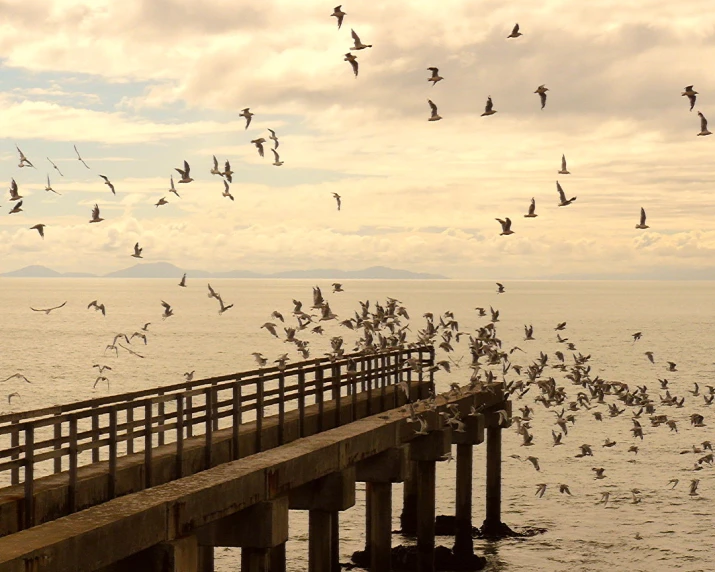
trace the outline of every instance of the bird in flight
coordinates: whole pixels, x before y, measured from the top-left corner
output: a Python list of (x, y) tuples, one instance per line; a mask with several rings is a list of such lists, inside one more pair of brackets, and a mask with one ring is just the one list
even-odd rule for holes
[(225, 161), (225, 165), (224, 172), (221, 174), (229, 181), (227, 182), (232, 183), (232, 176), (233, 172), (231, 168), (229, 160)]
[(47, 160), (51, 163), (53, 167), (60, 175), (60, 176), (64, 176), (56, 164), (51, 160), (47, 156)]
[(541, 103), (541, 109), (543, 110), (545, 106), (547, 98), (546, 91), (548, 91), (548, 87), (547, 89), (542, 83), (537, 89), (534, 93), (539, 94), (540, 99)]
[(223, 314), (226, 311), (234, 306), (234, 304), (225, 305), (220, 295), (217, 297), (220, 305), (219, 315)]
[(207, 296), (210, 298), (214, 298), (218, 299), (219, 296), (210, 285), (211, 284), (208, 284), (208, 288), (209, 292)]
[(218, 161), (215, 155), (212, 156), (213, 162), (213, 166), (210, 171), (211, 174), (216, 175), (222, 175), (223, 173), (219, 170), (218, 165)]
[(59, 305), (54, 307), (43, 309), (36, 309), (32, 307), (30, 307), (30, 309), (36, 312), (43, 312), (47, 315), (49, 315), (51, 311), (64, 307), (66, 305), (67, 301), (66, 301)]
[(50, 181), (49, 175), (47, 175), (47, 184), (45, 188), (45, 191), (48, 192), (53, 192), (56, 194), (60, 194), (52, 188)]
[(505, 292), (505, 288), (502, 283), (498, 283), (498, 281), (496, 284), (498, 288), (497, 293), (500, 294)]
[(711, 134), (711, 133), (707, 128), (707, 120), (704, 115), (700, 112), (698, 112), (698, 116), (700, 117), (701, 131), (696, 135), (701, 136), (706, 136)]
[(434, 104), (431, 100), (427, 100), (431, 110), (431, 115), (428, 121), (437, 121), (442, 119), (442, 117), (438, 114), (438, 110), (436, 104)]
[(486, 104), (484, 113), (481, 114), (481, 116), (487, 116), (495, 114), (497, 111), (493, 109), (493, 104), (492, 100), (490, 96), (489, 95)]
[(239, 115), (239, 116), (244, 117), (246, 118), (246, 122), (245, 129), (246, 129), (250, 126), (251, 120), (254, 115), (254, 114), (249, 111), (250, 108), (244, 108)]
[(341, 5), (339, 5), (334, 8), (333, 14), (332, 12), (331, 17), (336, 17), (337, 19), (338, 29), (340, 29), (343, 21), (343, 17), (347, 14), (341, 10)]
[(534, 218), (538, 216), (535, 212), (535, 199), (532, 197), (530, 205), (528, 209), (528, 214), (523, 215), (526, 218)]
[(341, 197), (338, 193), (334, 192), (332, 194), (336, 201), (337, 205), (337, 210), (340, 211), (341, 209)]
[(181, 287), (186, 287), (186, 273), (184, 273), (179, 284), (177, 284)]
[(15, 203), (15, 204), (11, 211), (9, 211), (9, 214), (15, 214), (23, 211), (22, 207), (21, 209), (23, 202), (22, 200), (17, 203)]
[(162, 206), (168, 204), (168, 201), (163, 197), (159, 199), (159, 201), (155, 204), (155, 208), (156, 207)]
[(100, 222), (104, 220), (103, 218), (100, 218), (100, 210), (97, 204), (95, 204), (93, 209), (92, 212), (92, 219), (88, 222), (92, 223), (96, 223)]
[(16, 148), (19, 154), (20, 158), (20, 162), (17, 166), (21, 168), (28, 166), (35, 168), (33, 164), (29, 161), (16, 144)]
[(44, 238), (44, 229), (46, 225), (45, 225), (41, 223), (30, 227), (31, 230), (37, 230), (41, 237)]
[(89, 167), (82, 158), (78, 150), (77, 149), (76, 145), (72, 145), (74, 146), (74, 149), (77, 155), (78, 160), (88, 169), (89, 169)]
[(164, 301), (162, 299), (161, 304), (164, 308), (164, 311), (162, 316), (162, 320), (164, 320), (169, 317), (173, 315), (173, 311), (170, 305)]
[(104, 304), (98, 304), (98, 300), (94, 300), (88, 304), (87, 309), (92, 308), (92, 307), (97, 311), (101, 311), (101, 312), (105, 317), (106, 315), (106, 310)]
[(567, 168), (567, 164), (565, 156), (565, 154), (562, 154), (561, 169), (557, 172), (560, 174), (570, 174), (570, 173)]
[(345, 54), (344, 61), (345, 61), (349, 62), (353, 70), (354, 74), (355, 78), (356, 77), (358, 76), (359, 66), (357, 59), (357, 56), (354, 55), (349, 52)]
[(285, 162), (281, 161), (279, 155), (275, 149), (276, 148), (271, 149), (271, 150), (274, 156), (274, 160), (273, 165), (276, 166), (282, 166)]
[(649, 227), (646, 223), (646, 214), (645, 210), (641, 206), (640, 213), (640, 222), (634, 227), (637, 229), (648, 229)]
[(169, 192), (174, 194), (178, 197), (180, 198), (180, 196), (177, 191), (175, 187), (173, 179), (173, 175), (171, 175), (170, 178), (170, 189), (168, 190)]
[(19, 373), (15, 373), (0, 382), (6, 382), (12, 379), (19, 379), (23, 380), (27, 383), (33, 383), (23, 375)]
[(439, 71), (437, 67), (431, 67), (427, 68), (427, 70), (432, 72), (432, 75), (426, 80), (432, 82), (432, 83), (433, 88), (435, 84), (440, 81), (444, 79), (443, 77), (439, 76)]
[(503, 235), (509, 235), (514, 233), (515, 232), (511, 230), (511, 221), (508, 217), (504, 220), (498, 218), (494, 219), (496, 220), (500, 223), (502, 228), (502, 233), (501, 231), (500, 236)]
[(182, 175), (182, 177), (179, 181), (179, 183), (189, 183), (194, 180), (190, 176), (190, 167), (187, 161), (184, 159), (184, 169), (176, 168), (174, 169)]
[(645, 354), (648, 358), (651, 363), (653, 364), (655, 363), (654, 360), (653, 352), (651, 351), (646, 351)]
[(265, 143), (265, 139), (261, 137), (253, 140), (251, 140), (251, 143), (255, 145), (258, 151), (260, 157), (264, 157), (264, 152), (263, 143)]
[(139, 243), (137, 242), (134, 246), (134, 253), (130, 256), (137, 258), (142, 258), (141, 254), (143, 249), (139, 247)]
[(519, 32), (519, 25), (520, 24), (516, 23), (512, 31), (507, 37), (508, 38), (516, 38), (522, 35), (524, 35), (523, 34)]
[(567, 206), (577, 199), (577, 197), (573, 197), (567, 200), (564, 192), (561, 186), (557, 180), (556, 184), (557, 186), (557, 192), (559, 193), (560, 201), (558, 205), (559, 207), (563, 206)]
[(13, 177), (13, 179), (11, 179), (11, 183), (9, 191), (11, 196), (10, 200), (13, 201), (19, 200), (23, 198), (21, 195), (19, 195), (18, 187), (16, 182)]
[(367, 45), (362, 43), (359, 37), (354, 31), (355, 30), (351, 30), (351, 35), (354, 41), (354, 46), (349, 49), (352, 50), (361, 50), (367, 48), (372, 48), (372, 45)]
[(698, 92), (693, 90), (693, 85), (685, 87), (683, 93), (682, 91), (681, 96), (687, 96), (689, 100), (690, 104), (690, 111), (692, 111), (694, 107), (696, 100), (696, 96)]
[(224, 190), (222, 194), (223, 198), (224, 197), (230, 198), (234, 202), (234, 198), (230, 192), (229, 184), (228, 181), (224, 180)]
[(115, 196), (116, 194), (114, 186), (109, 179), (105, 176), (100, 174), (99, 176), (104, 180), (106, 185), (108, 185), (111, 191)]
[(642, 335), (642, 331), (641, 333), (640, 331), (633, 334), (632, 335), (633, 339), (633, 343), (641, 339)]

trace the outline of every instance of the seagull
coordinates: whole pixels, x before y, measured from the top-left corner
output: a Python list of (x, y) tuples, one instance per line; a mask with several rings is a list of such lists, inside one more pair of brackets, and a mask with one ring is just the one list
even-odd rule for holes
[(175, 187), (173, 179), (173, 175), (171, 175), (170, 178), (170, 187), (169, 192), (174, 194), (178, 197), (180, 198), (180, 196), (177, 191)]
[(570, 174), (570, 173), (567, 168), (567, 164), (566, 159), (564, 154), (562, 154), (561, 169), (557, 172), (560, 174)]
[(284, 162), (280, 160), (279, 154), (277, 152), (274, 147), (274, 149), (271, 149), (275, 159), (273, 163), (274, 166), (281, 166), (285, 163)]
[(111, 191), (115, 196), (116, 194), (114, 186), (106, 176), (100, 174), (99, 176), (104, 179), (106, 185), (108, 185)]
[(704, 115), (700, 112), (698, 112), (698, 116), (700, 117), (701, 129), (701, 131), (696, 135), (701, 136), (706, 136), (711, 134), (711, 133), (707, 128), (707, 120)]
[(697, 490), (700, 480), (698, 479), (694, 479), (692, 480), (691, 480), (689, 496), (696, 496), (698, 495)]
[(107, 388), (109, 388), (109, 379), (106, 377), (101, 375), (97, 377), (93, 385), (93, 389), (95, 389), (97, 385), (100, 381), (106, 381), (107, 383)]
[(259, 367), (263, 367), (267, 364), (267, 360), (261, 353), (257, 352), (254, 352), (250, 355), (253, 355)]
[(60, 194), (52, 188), (50, 181), (49, 175), (47, 175), (47, 184), (44, 190), (48, 192), (53, 192), (56, 194)]
[(489, 95), (486, 104), (484, 113), (481, 114), (481, 116), (486, 116), (494, 114), (498, 111), (494, 110), (493, 109), (493, 105), (492, 100), (490, 96)]
[(500, 294), (505, 292), (505, 287), (500, 283), (496, 283), (496, 284), (498, 288), (497, 293)]
[(14, 373), (16, 374), (11, 375), (5, 379), (0, 382), (5, 382), (15, 378), (23, 380), (27, 383), (32, 383), (23, 375), (19, 373)]
[(438, 110), (436, 105), (430, 100), (428, 100), (428, 103), (431, 109), (431, 115), (428, 121), (437, 121), (442, 119), (442, 117), (438, 114)]
[(191, 382), (193, 379), (195, 372), (195, 370), (190, 371), (192, 372), (185, 372), (184, 375), (185, 379), (187, 382)]
[(430, 67), (426, 69), (432, 72), (432, 73), (431, 77), (427, 79), (427, 81), (431, 81), (433, 87), (438, 82), (444, 79), (443, 77), (439, 76), (437, 67)]
[(267, 130), (269, 131), (271, 135), (269, 137), (270, 140), (274, 141), (274, 149), (277, 149), (279, 145), (279, 141), (276, 135), (274, 130), (273, 130), (269, 128)]
[(516, 23), (511, 33), (506, 37), (509, 38), (516, 38), (522, 35), (524, 35), (519, 32), (519, 25), (520, 24)]
[(213, 162), (213, 166), (210, 171), (211, 174), (216, 175), (222, 175), (222, 173), (218, 168), (218, 161), (215, 155), (212, 156)]
[(46, 157), (48, 161), (52, 164), (53, 168), (61, 175), (59, 176), (64, 176), (55, 163), (47, 157)]
[(9, 214), (15, 214), (21, 212), (22, 212), (22, 208), (23, 201), (19, 201), (19, 202), (15, 204), (11, 211), (9, 211)]
[(696, 101), (696, 95), (699, 93), (693, 90), (693, 85), (685, 86), (683, 93), (682, 91), (681, 96), (687, 96), (689, 100), (690, 104), (690, 111), (692, 111)]
[(530, 207), (529, 205), (528, 212), (529, 213), (523, 216), (526, 218), (534, 218), (538, 216), (535, 212), (535, 200), (532, 196)]
[(604, 475), (605, 469), (606, 468), (592, 468), (592, 469), (596, 474), (595, 478), (598, 479), (602, 479), (607, 477)]
[(573, 197), (573, 198), (567, 200), (564, 192), (561, 186), (558, 181), (556, 182), (557, 188), (557, 192), (559, 193), (560, 201), (558, 205), (559, 206), (567, 206), (577, 199), (577, 197)]
[(545, 106), (547, 97), (546, 92), (548, 89), (542, 83), (537, 89), (534, 93), (540, 94), (539, 95), (541, 103), (541, 109), (543, 110)]
[(168, 204), (168, 202), (163, 196), (155, 205), (155, 207), (163, 206), (164, 205)]
[(224, 190), (222, 194), (223, 197), (227, 197), (234, 201), (234, 198), (230, 192), (229, 185), (229, 184), (225, 179), (224, 182)]
[(35, 168), (33, 164), (28, 160), (16, 144), (16, 148), (20, 156), (20, 162), (17, 166), (21, 168), (28, 166)]
[(181, 287), (186, 287), (186, 273), (184, 273), (179, 284), (177, 284)]
[(341, 197), (338, 193), (334, 192), (333, 193), (333, 197), (335, 198), (337, 205), (337, 210), (340, 211), (341, 209)]
[(537, 457), (532, 456), (526, 457), (526, 461), (530, 461), (536, 470), (536, 471), (540, 471), (539, 461)]
[(173, 311), (170, 305), (164, 301), (162, 300), (161, 299), (161, 304), (164, 308), (164, 312), (162, 316), (162, 320), (164, 320), (169, 317), (173, 315)]
[(179, 180), (179, 183), (189, 183), (194, 180), (190, 176), (190, 167), (187, 161), (184, 159), (184, 169), (175, 168), (176, 171), (182, 175), (182, 179)]
[(11, 183), (9, 191), (11, 196), (10, 200), (13, 201), (18, 200), (23, 198), (19, 193), (17, 184), (14, 179), (11, 179)]
[(679, 483), (679, 479), (671, 479), (668, 483), (668, 485), (673, 484), (673, 485), (671, 488), (671, 490), (675, 488), (678, 484)]
[(677, 371), (676, 367), (676, 363), (669, 361), (667, 362), (668, 366), (668, 371), (672, 372), (676, 372)]
[(265, 143), (265, 139), (261, 137), (254, 140), (251, 140), (251, 143), (255, 145), (257, 149), (260, 156), (260, 157), (264, 157), (264, 152), (263, 143)]
[(208, 287), (209, 293), (206, 295), (210, 298), (214, 298), (218, 299), (219, 296), (218, 295), (208, 283)]
[(608, 503), (610, 495), (610, 492), (603, 492), (602, 495), (601, 500), (596, 504), (604, 504), (604, 508)]
[(547, 484), (543, 483), (536, 485), (537, 489), (536, 493), (534, 494), (539, 496), (539, 498), (542, 498), (546, 490), (547, 486)]
[(61, 305), (49, 308), (43, 309), (36, 309), (32, 307), (30, 307), (30, 309), (36, 312), (43, 312), (47, 315), (49, 315), (51, 311), (64, 307), (66, 305), (67, 301), (66, 301), (61, 304)]
[(92, 223), (96, 223), (100, 222), (104, 220), (103, 218), (100, 218), (100, 210), (97, 204), (96, 203), (92, 211), (92, 219), (88, 222)]
[(11, 404), (11, 401), (13, 397), (17, 397), (19, 398), (21, 397), (19, 393), (17, 392), (13, 392), (9, 394), (8, 394), (7, 398), (8, 400), (8, 404), (12, 405)]
[(139, 247), (139, 243), (137, 242), (134, 247), (134, 253), (130, 256), (137, 258), (142, 258), (141, 253), (143, 249)]
[(498, 218), (494, 219), (496, 220), (500, 223), (502, 227), (502, 231), (499, 235), (510, 235), (514, 233), (515, 232), (511, 230), (511, 221), (508, 217), (504, 220)]
[(633, 343), (641, 339), (642, 336), (642, 332), (637, 332), (633, 334), (632, 335), (633, 339)]
[(345, 54), (344, 61), (348, 61), (353, 69), (354, 75), (356, 77), (358, 76), (359, 66), (357, 59), (357, 56), (354, 55), (349, 52)]
[(428, 428), (426, 420), (422, 417), (418, 415), (416, 419), (416, 423), (417, 421), (420, 425), (419, 430), (414, 431), (416, 435), (427, 435), (428, 433)]
[(362, 43), (360, 40), (359, 36), (351, 29), (351, 35), (354, 41), (354, 46), (349, 49), (352, 50), (361, 50), (366, 48), (370, 48), (373, 46), (371, 45), (367, 45)]
[(94, 300), (88, 304), (87, 309), (94, 307), (95, 311), (101, 311), (101, 312), (105, 317), (106, 315), (106, 310), (104, 304), (98, 304), (98, 300)]
[(646, 223), (646, 214), (645, 210), (641, 206), (640, 213), (640, 222), (634, 227), (637, 229), (648, 229), (649, 227)]
[(524, 341), (530, 340), (534, 340), (533, 335), (533, 327), (534, 326), (530, 325), (527, 327), (525, 324), (524, 328), (525, 332), (525, 336)]
[(653, 352), (651, 351), (646, 351), (645, 354), (648, 358), (651, 363), (653, 364), (655, 363), (654, 361)]
[(569, 488), (568, 485), (564, 484), (560, 484), (559, 487), (559, 492), (569, 494), (567, 495), (572, 496), (572, 493), (571, 493)]
[(228, 183), (232, 183), (232, 176), (233, 172), (230, 167), (230, 163), (227, 159), (225, 162), (224, 172), (221, 174), (230, 182)]
[(222, 298), (218, 295), (218, 300), (220, 304), (220, 306), (219, 315), (223, 314), (226, 311), (234, 306), (234, 304), (224, 305)]
[(271, 322), (265, 322), (260, 328), (264, 328), (275, 337), (279, 339), (279, 335), (277, 333), (275, 324)]
[(339, 5), (334, 8), (333, 14), (332, 12), (331, 16), (333, 17), (337, 17), (338, 29), (340, 29), (343, 21), (343, 17), (347, 14), (341, 10), (341, 5)]
[(247, 118), (246, 119), (246, 123), (245, 128), (246, 130), (249, 126), (252, 118), (254, 114), (249, 111), (250, 108), (244, 108), (239, 115), (239, 116)]
[(32, 230), (37, 230), (41, 237), (44, 238), (44, 229), (46, 225), (39, 223), (41, 224), (37, 224), (32, 227), (29, 228)]
[(90, 169), (88, 165), (85, 162), (80, 155), (78, 150), (77, 149), (76, 145), (72, 145), (74, 146), (74, 149), (77, 155), (78, 160), (88, 169)]

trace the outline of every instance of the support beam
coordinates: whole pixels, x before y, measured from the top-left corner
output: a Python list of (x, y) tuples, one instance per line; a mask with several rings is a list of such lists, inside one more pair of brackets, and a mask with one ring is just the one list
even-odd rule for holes
[(472, 445), (464, 444), (458, 444), (457, 448), (456, 471), (456, 484), (455, 541), (453, 552), (457, 556), (473, 554), (472, 523), (472, 505), (473, 449)]
[(331, 540), (332, 524), (331, 512), (320, 510), (309, 510), (309, 572), (327, 572), (331, 570), (331, 548), (332, 544)]
[(320, 510), (330, 512), (347, 510), (355, 505), (355, 483), (356, 471), (354, 466), (335, 472), (290, 491), (290, 510)]
[(246, 547), (241, 549), (241, 572), (271, 572), (270, 565), (270, 549), (264, 548), (250, 548)]
[(482, 529), (483, 534), (497, 534), (501, 528), (501, 437), (502, 429), (499, 427), (488, 427), (486, 433), (486, 514)]
[(418, 572), (434, 572), (435, 568), (435, 483), (436, 461), (417, 461), (418, 483), (418, 507), (417, 530)]
[(366, 505), (371, 515), (370, 523), (366, 536), (369, 540), (370, 572), (390, 572), (391, 554), (392, 484), (381, 483), (367, 483), (367, 494)]
[(400, 516), (401, 528), (402, 533), (408, 535), (415, 535), (417, 531), (416, 527), (417, 515), (417, 497), (418, 493), (417, 472), (417, 465), (415, 461), (410, 461), (407, 476), (404, 481), (403, 496), (403, 509)]

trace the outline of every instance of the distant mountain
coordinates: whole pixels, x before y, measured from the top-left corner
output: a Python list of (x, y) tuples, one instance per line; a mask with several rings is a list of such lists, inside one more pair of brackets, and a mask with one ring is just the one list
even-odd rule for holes
[[(281, 272), (269, 274), (263, 274), (242, 270), (215, 273), (199, 270), (185, 270), (166, 262), (137, 264), (131, 267), (109, 273), (102, 276), (108, 278), (171, 278), (178, 279), (185, 271), (191, 278), (222, 278), (283, 279), (447, 279), (447, 277), (437, 274), (419, 273), (379, 266), (372, 267), (362, 270), (346, 271), (335, 269), (323, 269)], [(0, 274), (0, 277), (34, 277), (43, 278), (66, 277), (98, 277), (92, 274), (72, 272), (66, 273), (61, 273), (42, 266), (30, 266), (11, 272)]]

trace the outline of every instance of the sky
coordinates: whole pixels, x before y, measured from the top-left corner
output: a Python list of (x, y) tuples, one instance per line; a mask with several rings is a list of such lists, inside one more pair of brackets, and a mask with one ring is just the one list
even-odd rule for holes
[[(313, 1), (177, 0), (0, 0), (0, 185), (0, 273), (39, 263), (59, 271), (106, 273), (132, 265), (133, 244), (140, 242), (145, 262), (168, 261), (182, 268), (268, 272), (332, 267), (347, 270), (380, 265), (465, 279), (522, 279), (554, 277), (685, 277), (712, 272), (715, 253), (715, 136), (699, 138), (699, 110), (715, 124), (715, 82), (708, 64), (715, 57), (715, 8), (707, 1), (638, 0), (628, 3), (605, 0), (590, 4), (562, 1), (456, 1), (394, 0), (388, 3), (345, 3), (343, 28), (338, 29), (331, 4)], [(234, 202), (222, 196), (222, 178), (210, 174), (212, 156), (232, 162)], [(269, 145), (262, 159), (250, 140), (268, 136), (268, 127), (277, 132), (282, 166), (275, 167)], [(357, 79), (344, 56), (352, 45), (351, 28), (372, 48), (356, 51), (360, 68)], [(188, 160), (194, 182), (176, 185), (181, 198), (168, 193), (169, 177)], [(23, 198), (23, 212), (10, 215), (9, 184), (14, 177)], [(681, 91), (692, 83), (699, 95), (693, 112)], [(558, 208), (557, 179), (575, 203)], [(497, 218), (511, 217), (514, 234), (503, 237)], [(543, 111), (534, 90), (542, 83), (550, 90)], [(635, 230), (641, 206), (647, 210), (649, 230)], [(19, 168), (16, 144), (37, 168)], [(434, 65), (445, 79), (433, 87), (427, 80)], [(443, 120), (431, 122), (428, 98), (436, 103)], [(105, 221), (88, 224), (95, 202)], [(481, 117), (488, 95), (498, 113)], [(247, 106), (255, 114), (248, 129), (240, 111)], [(566, 155), (570, 175), (558, 175), (562, 153)], [(523, 218), (534, 196), (538, 218)], [(506, 39), (517, 21), (524, 36)], [(106, 175), (117, 189), (114, 197), (99, 175)], [(30, 226), (46, 224), (44, 241)], [(44, 191), (47, 174), (58, 195)], [(77, 161), (74, 143), (90, 168)], [(339, 212), (332, 193), (342, 196)], [(170, 204), (153, 206), (163, 196)]]

